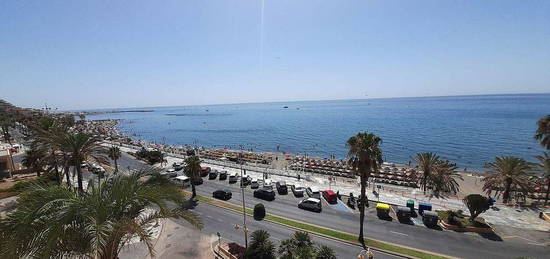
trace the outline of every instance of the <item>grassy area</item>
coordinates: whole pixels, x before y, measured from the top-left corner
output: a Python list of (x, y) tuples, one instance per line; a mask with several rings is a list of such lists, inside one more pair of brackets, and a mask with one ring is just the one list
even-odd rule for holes
[(474, 221), (470, 221), (470, 217), (466, 215), (459, 211), (460, 212), (454, 212), (454, 219), (450, 223), (449, 218), (450, 220), (449, 215), (453, 212), (449, 211), (435, 211), (437, 212), (440, 219), (446, 223), (452, 225), (463, 228), (467, 227), (486, 228), (490, 228), (490, 226), (486, 224), (485, 220), (481, 217), (476, 217)]
[[(338, 231), (305, 223), (273, 215), (267, 214), (265, 219), (274, 222), (286, 225), (303, 230), (320, 234), (350, 242), (358, 243), (358, 236), (351, 234)], [(382, 249), (393, 252), (419, 258), (427, 258), (434, 259), (447, 258), (440, 256), (420, 251), (387, 243), (365, 238), (366, 245), (372, 247)], [(232, 204), (207, 197), (197, 195), (197, 199), (200, 201), (215, 205), (224, 207), (242, 213), (242, 207)], [(253, 215), (253, 210), (249, 208), (244, 209), (248, 215)]]

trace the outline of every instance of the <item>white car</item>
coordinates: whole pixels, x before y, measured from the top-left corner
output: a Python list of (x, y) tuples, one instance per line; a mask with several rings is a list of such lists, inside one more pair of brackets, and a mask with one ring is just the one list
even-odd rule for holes
[(293, 193), (296, 197), (303, 197), (305, 192), (305, 188), (302, 186), (295, 184), (297, 185), (292, 185), (291, 189)]
[(301, 209), (309, 210), (319, 212), (321, 212), (322, 208), (321, 200), (316, 198), (306, 198), (299, 202), (298, 207)]
[(263, 185), (263, 188), (273, 190), (273, 181), (270, 179), (266, 179)]
[(320, 199), (320, 192), (318, 188), (316, 187), (307, 187), (306, 190), (307, 194), (312, 198)]

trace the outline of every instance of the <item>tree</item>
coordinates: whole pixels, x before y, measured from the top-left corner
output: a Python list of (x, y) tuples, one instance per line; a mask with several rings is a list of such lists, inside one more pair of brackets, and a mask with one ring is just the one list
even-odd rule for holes
[(121, 152), (119, 147), (114, 146), (109, 148), (108, 153), (109, 158), (114, 161), (115, 167), (115, 172), (118, 172), (118, 165), (117, 161), (121, 156)]
[(27, 150), (26, 149), (24, 157), (22, 160), (22, 165), (30, 169), (34, 172), (36, 172), (37, 176), (40, 176), (42, 172), (45, 165), (45, 160), (47, 156), (44, 152), (35, 146), (30, 145), (32, 146)]
[(315, 258), (318, 259), (337, 259), (336, 255), (333, 249), (327, 246), (325, 246), (323, 245), (318, 248), (317, 254)]
[(538, 160), (539, 160), (539, 164), (537, 166), (543, 173), (543, 178), (546, 180), (547, 184), (545, 204), (546, 205), (549, 199), (550, 195), (550, 155), (546, 152), (544, 152), (543, 155), (534, 157)]
[(78, 191), (83, 192), (83, 184), (81, 164), (84, 161), (92, 160), (101, 163), (107, 163), (108, 161), (106, 156), (108, 152), (106, 148), (101, 145), (102, 139), (98, 136), (87, 133), (79, 132), (75, 133), (69, 131), (52, 136), (54, 145), (60, 150), (67, 154), (66, 158), (68, 159), (68, 165), (72, 165), (77, 176), (78, 186)]
[(189, 156), (185, 161), (185, 169), (184, 169), (186, 174), (190, 179), (192, 190), (192, 198), (193, 200), (196, 196), (196, 190), (195, 183), (201, 176), (200, 177), (201, 165), (201, 161), (198, 156)]
[(518, 189), (523, 192), (527, 192), (529, 188), (529, 178), (531, 175), (528, 171), (530, 168), (529, 164), (523, 159), (509, 156), (503, 157), (496, 157), (494, 162), (486, 164), (485, 167), (489, 169), (488, 175), (484, 177), (483, 182), (484, 182), (483, 189), (485, 191), (489, 194), (494, 190), (498, 193), (503, 189), (503, 202), (508, 203), (510, 199), (510, 193), (513, 188)]
[(275, 259), (275, 247), (273, 243), (269, 239), (270, 235), (267, 231), (263, 230), (257, 230), (251, 233), (251, 242), (247, 249), (245, 253), (245, 259)]
[(535, 138), (536, 140), (540, 141), (540, 144), (547, 149), (550, 150), (550, 115), (546, 115), (546, 116), (538, 120), (537, 125), (538, 126), (536, 131)]
[(289, 239), (281, 240), (278, 250), (281, 259), (308, 259), (312, 258), (321, 259), (333, 259), (337, 258), (334, 252), (330, 247), (324, 246), (317, 247), (311, 239), (311, 236), (306, 232), (302, 232), (298, 231)]
[(264, 205), (261, 203), (254, 205), (253, 215), (254, 219), (258, 220), (262, 220), (265, 217), (266, 213)]
[(141, 171), (117, 175), (98, 185), (91, 183), (85, 193), (78, 193), (63, 185), (45, 186), (36, 186), (20, 195), (17, 208), (0, 221), (0, 258), (84, 258), (115, 259), (123, 247), (134, 237), (139, 237), (147, 247), (150, 255), (154, 255), (152, 236), (148, 226), (155, 224), (159, 218), (182, 218), (200, 229), (202, 224), (198, 216), (187, 210), (168, 208), (167, 202), (180, 203), (184, 201), (184, 194), (178, 191), (177, 187), (153, 169), (145, 169)]
[(491, 204), (491, 202), (490, 198), (483, 196), (479, 194), (470, 194), (463, 199), (463, 201), (465, 205), (468, 209), (470, 213), (470, 221), (474, 222), (474, 219), (482, 213), (486, 211), (490, 208)]
[(439, 156), (433, 153), (417, 153), (415, 158), (416, 162), (420, 168), (423, 172), (423, 176), (421, 181), (421, 185), (425, 194), (427, 189), (428, 183), (429, 180), (433, 171), (437, 170), (438, 162), (439, 164), (441, 160)]
[(358, 240), (362, 245), (365, 250), (366, 248), (363, 230), (365, 211), (365, 205), (367, 205), (366, 190), (367, 181), (371, 174), (378, 171), (383, 161), (382, 156), (382, 151), (379, 146), (382, 142), (382, 139), (371, 133), (361, 132), (354, 136), (348, 139), (347, 144), (348, 148), (349, 162), (356, 174), (360, 176), (361, 194), (359, 206), (360, 216), (360, 231)]
[(458, 193), (459, 189), (459, 185), (456, 179), (463, 179), (462, 176), (455, 171), (457, 169), (456, 164), (450, 162), (446, 160), (438, 160), (430, 173), (427, 178), (426, 185), (430, 186), (434, 191), (434, 193), (438, 196), (442, 193)]

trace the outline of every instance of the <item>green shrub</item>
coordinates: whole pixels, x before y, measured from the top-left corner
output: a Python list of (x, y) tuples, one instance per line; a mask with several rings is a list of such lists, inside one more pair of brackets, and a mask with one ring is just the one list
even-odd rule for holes
[(265, 208), (263, 204), (261, 203), (257, 204), (254, 207), (253, 215), (254, 219), (259, 220), (265, 219), (264, 218), (266, 214)]

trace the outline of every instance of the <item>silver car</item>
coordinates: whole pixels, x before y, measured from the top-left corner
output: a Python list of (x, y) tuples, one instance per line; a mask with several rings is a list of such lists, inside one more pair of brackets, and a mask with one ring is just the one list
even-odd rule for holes
[(304, 196), (305, 188), (299, 185), (293, 185), (292, 184), (291, 189), (293, 193), (296, 197), (302, 197)]
[(319, 212), (321, 212), (322, 208), (321, 201), (320, 199), (312, 198), (306, 198), (299, 202), (298, 207), (301, 209), (309, 210)]
[(312, 198), (320, 199), (320, 192), (318, 188), (314, 187), (310, 187), (306, 188), (306, 193)]

